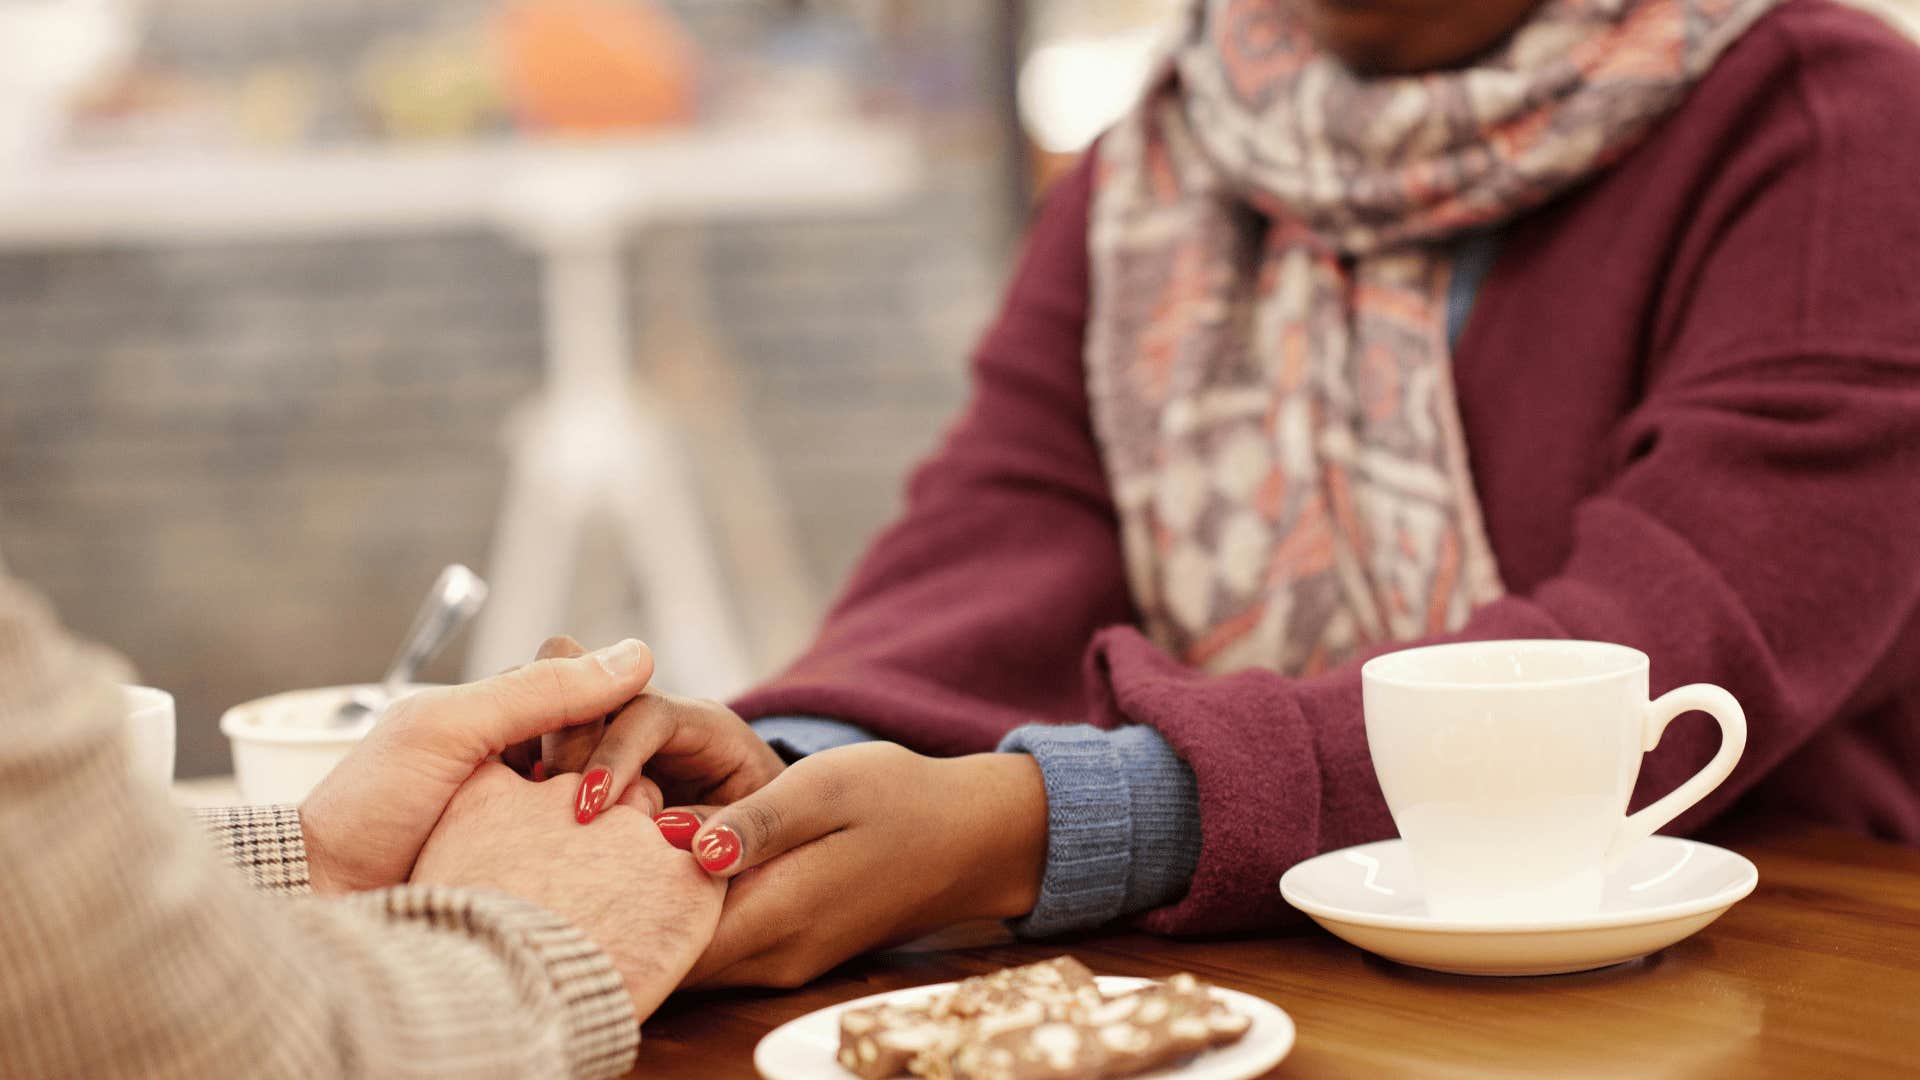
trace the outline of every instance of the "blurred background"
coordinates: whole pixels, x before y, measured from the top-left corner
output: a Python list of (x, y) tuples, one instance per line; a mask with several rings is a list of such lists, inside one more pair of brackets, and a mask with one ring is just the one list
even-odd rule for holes
[[(481, 624), (426, 673), (438, 681), (503, 667), (562, 629), (592, 643), (638, 634), (654, 645), (669, 689), (723, 696), (789, 658), (964, 396), (966, 352), (993, 310), (1011, 253), (1037, 193), (1129, 102), (1178, 0), (0, 0), (0, 551), (13, 572), (49, 594), (72, 627), (119, 650), (180, 704), (179, 776), (226, 772), (220, 711), (268, 692), (378, 678), (440, 566), (465, 561), (496, 587)], [(1917, 26), (1917, 0), (1860, 0)]]

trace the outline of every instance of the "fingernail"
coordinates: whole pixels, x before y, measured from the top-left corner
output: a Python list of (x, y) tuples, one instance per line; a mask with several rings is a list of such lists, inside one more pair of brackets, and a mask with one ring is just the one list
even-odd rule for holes
[(732, 866), (741, 853), (741, 842), (732, 829), (726, 826), (718, 826), (696, 842), (695, 852), (698, 863), (710, 873), (718, 873)]
[(642, 643), (636, 639), (628, 639), (617, 644), (603, 648), (592, 654), (593, 659), (609, 674), (619, 678), (634, 674), (639, 669), (643, 650)]
[(652, 818), (662, 835), (671, 846), (682, 850), (691, 851), (694, 835), (699, 831), (701, 820), (694, 815), (682, 811), (666, 811)]
[(544, 761), (537, 761), (532, 765), (531, 772), (531, 779), (536, 782), (541, 782), (547, 779), (547, 771)]
[(583, 825), (589, 823), (604, 807), (611, 788), (611, 773), (606, 767), (596, 767), (584, 775), (577, 799), (576, 821)]

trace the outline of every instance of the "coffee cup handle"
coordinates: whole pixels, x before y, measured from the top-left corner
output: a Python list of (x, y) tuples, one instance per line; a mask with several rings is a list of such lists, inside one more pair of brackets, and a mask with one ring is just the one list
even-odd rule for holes
[(1721, 730), (1721, 746), (1708, 764), (1667, 795), (1624, 819), (1607, 853), (1607, 867), (1615, 867), (1636, 844), (1645, 839), (1706, 796), (1728, 777), (1742, 754), (1748, 737), (1743, 709), (1727, 690), (1705, 683), (1681, 686), (1648, 703), (1643, 722), (1643, 752), (1654, 750), (1672, 719), (1693, 710), (1705, 711), (1717, 721)]

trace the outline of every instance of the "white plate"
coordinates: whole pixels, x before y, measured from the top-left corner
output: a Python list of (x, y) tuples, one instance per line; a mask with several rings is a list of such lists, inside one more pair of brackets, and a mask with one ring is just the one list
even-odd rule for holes
[(1587, 970), (1640, 958), (1696, 933), (1753, 890), (1759, 877), (1752, 863), (1738, 854), (1708, 844), (1655, 835), (1636, 846), (1605, 881), (1601, 909), (1588, 916), (1528, 922), (1480, 923), (1429, 916), (1411, 855), (1401, 840), (1389, 840), (1328, 853), (1295, 865), (1279, 880), (1283, 898), (1341, 939), (1394, 961), (1445, 972), (1478, 975), (1545, 975)]
[[(908, 1004), (954, 989), (955, 983), (943, 983), (878, 994), (818, 1010), (775, 1029), (760, 1041), (754, 1053), (754, 1066), (766, 1080), (846, 1080), (854, 1075), (837, 1064), (840, 1014), (849, 1009), (882, 1004)], [(1267, 1001), (1236, 991), (1213, 987), (1214, 996), (1253, 1021), (1247, 1033), (1236, 1043), (1200, 1054), (1183, 1065), (1138, 1074), (1139, 1080), (1162, 1078), (1185, 1080), (1239, 1080), (1260, 1076), (1285, 1058), (1295, 1039), (1295, 1026), (1285, 1011)], [(1109, 995), (1131, 990), (1150, 983), (1149, 979), (1115, 976), (1097, 976), (1100, 989)]]

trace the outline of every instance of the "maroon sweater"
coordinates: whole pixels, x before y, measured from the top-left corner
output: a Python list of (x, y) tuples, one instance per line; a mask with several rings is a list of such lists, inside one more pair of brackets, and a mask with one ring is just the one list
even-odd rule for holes
[[(1473, 473), (1508, 596), (1479, 609), (1456, 638), (1575, 637), (1628, 643), (1650, 653), (1655, 690), (1705, 680), (1727, 687), (1747, 709), (1751, 741), (1733, 777), (1674, 826), (1685, 832), (1728, 813), (1781, 812), (1907, 843), (1920, 842), (1920, 53), (1875, 20), (1820, 0), (1795, 0), (1759, 22), (1645, 143), (1597, 179), (1512, 225), (1460, 338), (1454, 364)], [(1254, 670), (1215, 677), (1184, 667), (1138, 633), (1084, 384), (1089, 169), (1062, 181), (1037, 221), (1003, 311), (977, 351), (975, 398), (942, 447), (912, 478), (906, 514), (876, 541), (809, 651), (784, 674), (737, 703), (743, 716), (830, 715), (934, 755), (990, 750), (1009, 729), (1034, 721), (1153, 724), (1196, 773), (1204, 842), (1188, 896), (1143, 918), (1155, 931), (1222, 932), (1272, 924), (1287, 916), (1274, 882), (1289, 865), (1319, 852), (1394, 835), (1365, 744), (1357, 663), (1311, 679)], [(1668, 791), (1712, 754), (1718, 729), (1701, 716), (1678, 721), (1643, 765), (1636, 805)]]

